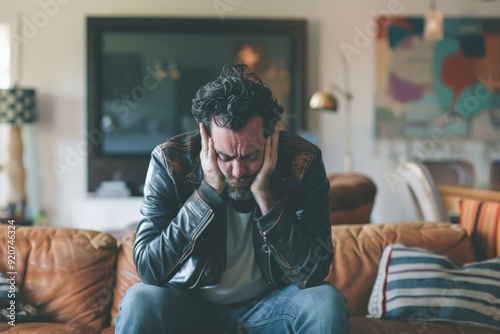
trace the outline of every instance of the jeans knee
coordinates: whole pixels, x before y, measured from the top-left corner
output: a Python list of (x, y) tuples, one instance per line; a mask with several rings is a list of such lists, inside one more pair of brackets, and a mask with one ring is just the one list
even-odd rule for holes
[(301, 315), (297, 320), (297, 333), (340, 333), (344, 334), (349, 332), (349, 312), (347, 308), (346, 299), (340, 291), (329, 283), (326, 283), (319, 286), (308, 288), (300, 291), (299, 296), (301, 297), (297, 301), (301, 306)]
[(335, 305), (339, 305), (344, 306), (346, 305), (346, 300), (343, 294), (337, 288), (330, 284), (325, 284), (321, 286), (324, 287), (325, 291), (321, 292), (326, 296), (328, 296), (328, 299), (332, 301), (334, 306)]
[(120, 307), (120, 312), (132, 312), (136, 313), (138, 312), (147, 313), (151, 310), (158, 310), (162, 308), (161, 304), (168, 299), (162, 298), (163, 292), (163, 288), (155, 286), (147, 285), (142, 283), (138, 283), (129, 288), (126, 292), (122, 300)]
[(314, 313), (321, 317), (324, 316), (331, 316), (343, 318), (349, 315), (346, 300), (344, 296), (337, 288), (330, 284), (322, 284), (322, 285), (312, 288), (315, 291), (311, 291), (310, 299), (313, 301), (314, 305), (315, 312)]
[(115, 333), (119, 333), (119, 334), (131, 332), (146, 332), (150, 331), (150, 322), (144, 320), (153, 314), (153, 302), (148, 302), (154, 298), (151, 298), (152, 290), (146, 284), (138, 283), (129, 288), (125, 293), (120, 304), (120, 310), (115, 322)]
[(120, 306), (120, 310), (116, 322), (116, 333), (204, 333), (202, 332), (215, 333), (218, 329), (217, 317), (210, 317), (210, 311), (190, 294), (180, 287), (173, 284), (169, 284), (164, 287), (153, 286), (140, 283), (133, 286), (127, 290)]

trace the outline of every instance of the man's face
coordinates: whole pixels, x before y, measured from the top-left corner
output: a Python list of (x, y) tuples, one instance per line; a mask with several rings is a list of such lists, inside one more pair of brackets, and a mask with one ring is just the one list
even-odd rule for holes
[(263, 164), (265, 141), (263, 134), (263, 121), (261, 117), (257, 116), (249, 120), (246, 126), (236, 132), (225, 127), (218, 127), (212, 119), (210, 127), (211, 135), (216, 153), (218, 166), (225, 178), (225, 185), (228, 196), (237, 201), (247, 200), (253, 197), (250, 188), (255, 177)]

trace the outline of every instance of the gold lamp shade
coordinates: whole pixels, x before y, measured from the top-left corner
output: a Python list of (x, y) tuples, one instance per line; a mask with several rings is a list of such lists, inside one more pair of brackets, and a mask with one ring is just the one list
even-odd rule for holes
[(350, 90), (350, 79), (348, 62), (345, 54), (341, 51), (341, 56), (344, 75), (344, 83), (343, 87), (339, 87), (335, 83), (331, 82), (326, 90), (318, 91), (313, 94), (309, 101), (309, 105), (312, 110), (321, 110), (336, 111), (338, 107), (337, 101), (333, 95), (334, 91), (338, 93), (345, 99), (345, 126), (344, 130), (345, 132), (344, 165), (344, 170), (349, 173), (353, 171), (352, 140), (352, 120), (351, 103), (353, 96)]
[(336, 111), (338, 106), (337, 102), (333, 95), (327, 91), (318, 91), (314, 93), (310, 99), (309, 104), (310, 108), (314, 110), (327, 110)]
[(353, 161), (351, 147), (352, 118), (351, 109), (351, 105), (352, 95), (350, 91), (341, 88), (332, 83), (331, 83), (327, 90), (318, 91), (313, 94), (309, 101), (309, 105), (312, 110), (326, 110), (334, 113), (338, 109), (338, 104), (336, 99), (333, 95), (334, 90), (346, 99), (345, 108), (344, 106), (345, 112), (345, 138), (346, 136), (344, 154), (344, 168), (345, 172), (353, 172)]

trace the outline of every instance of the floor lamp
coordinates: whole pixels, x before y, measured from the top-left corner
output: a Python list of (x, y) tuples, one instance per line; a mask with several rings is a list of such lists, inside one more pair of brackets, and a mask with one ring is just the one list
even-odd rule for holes
[(0, 89), (0, 123), (7, 123), (11, 124), (9, 138), (9, 158), (7, 166), (7, 174), (10, 185), (8, 195), (7, 218), (13, 218), (26, 219), (25, 212), (27, 197), (25, 183), (26, 175), (23, 162), (22, 124), (34, 122), (36, 118), (35, 97), (35, 91), (31, 89), (24, 89), (17, 87), (9, 89)]
[(341, 54), (344, 80), (344, 87), (340, 87), (333, 83), (330, 83), (327, 89), (323, 91), (318, 91), (313, 94), (309, 102), (310, 108), (314, 110), (328, 110), (326, 111), (336, 112), (338, 105), (337, 100), (332, 93), (336, 92), (345, 98), (346, 102), (345, 111), (345, 137), (344, 160), (344, 171), (347, 173), (353, 173), (352, 140), (352, 117), (351, 102), (353, 98), (350, 87), (350, 79), (347, 60), (342, 52)]

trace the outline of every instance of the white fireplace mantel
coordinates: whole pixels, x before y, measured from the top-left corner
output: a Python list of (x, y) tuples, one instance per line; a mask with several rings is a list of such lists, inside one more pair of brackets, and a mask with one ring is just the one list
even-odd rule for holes
[(143, 201), (143, 197), (104, 197), (88, 195), (86, 197), (74, 200), (72, 204), (72, 227), (77, 228), (87, 229), (110, 232), (123, 230), (129, 226), (138, 222), (140, 209)]

